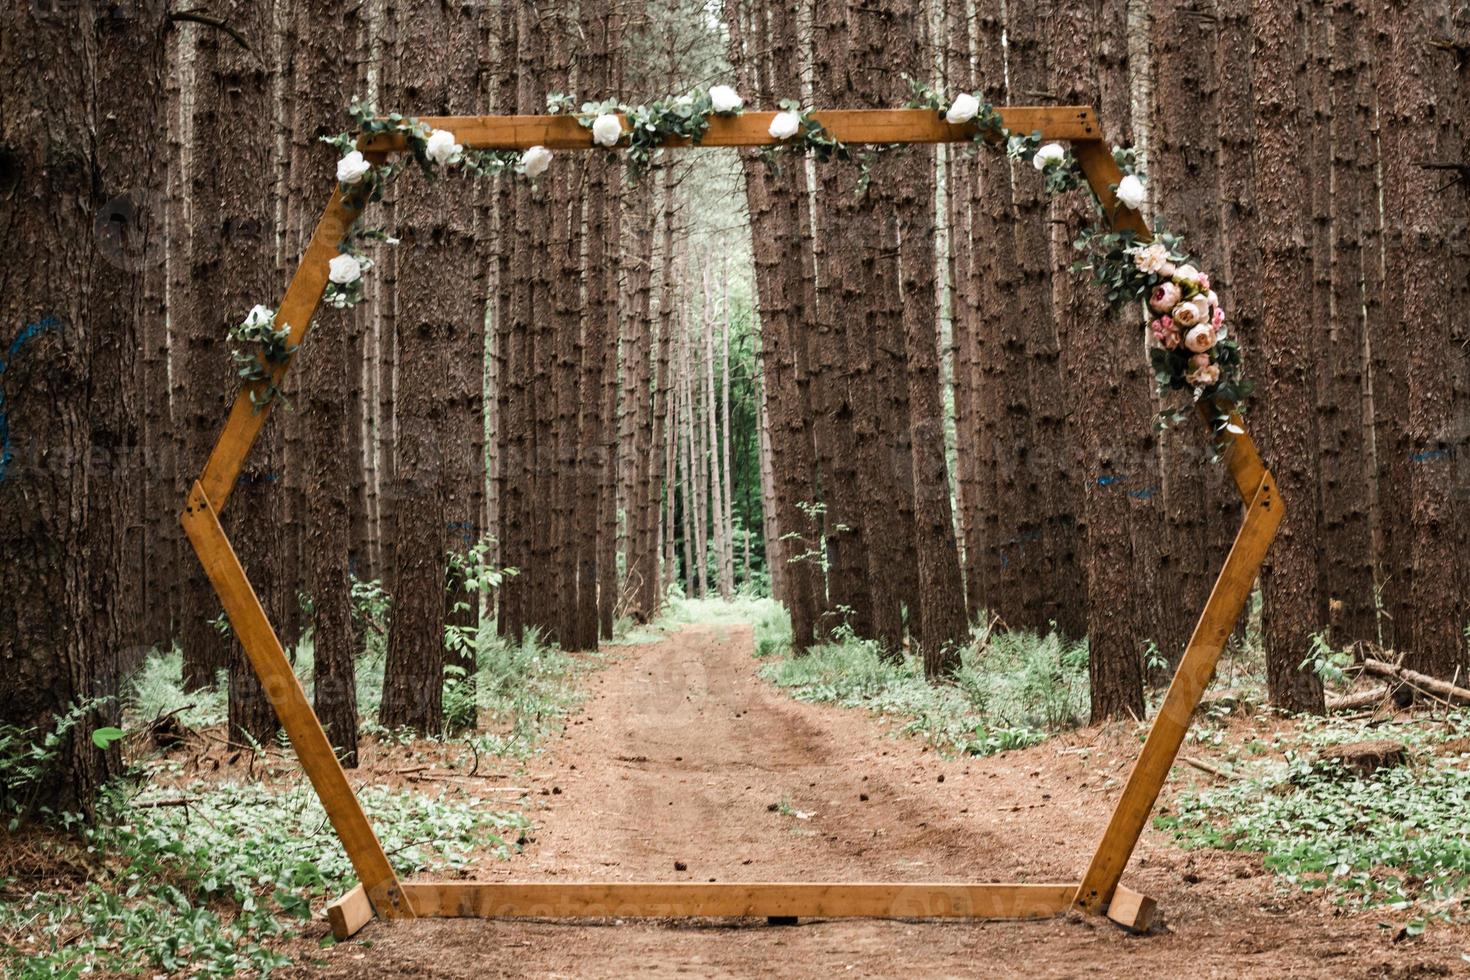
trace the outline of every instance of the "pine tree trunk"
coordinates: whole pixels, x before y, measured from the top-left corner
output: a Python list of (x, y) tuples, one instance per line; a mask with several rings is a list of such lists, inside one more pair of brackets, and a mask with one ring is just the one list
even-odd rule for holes
[(1401, 426), (1399, 463), (1390, 466), (1383, 497), (1407, 497), (1407, 522), (1396, 529), (1400, 557), (1407, 557), (1408, 582), (1399, 584), (1403, 605), (1394, 611), (1395, 643), (1410, 668), (1447, 679), (1464, 677), (1470, 665), (1465, 638), (1467, 573), (1461, 514), (1453, 453), (1458, 421), (1454, 381), (1465, 352), (1453, 343), (1466, 289), (1459, 249), (1466, 220), (1466, 198), (1459, 188), (1444, 189), (1444, 172), (1425, 165), (1462, 162), (1464, 149), (1457, 99), (1455, 55), (1428, 43), (1442, 39), (1450, 24), (1451, 6), (1443, 0), (1420, 3), (1390, 2), (1375, 6), (1376, 26), (1391, 46), (1389, 57), (1381, 57), (1379, 104), (1383, 119), (1380, 143), (1387, 254), (1391, 257), (1384, 356), (1406, 374), (1406, 413), (1384, 420)]
[[(136, 491), (119, 455), (134, 448), (140, 416), (129, 392), (145, 291), (147, 245), (125, 221), (98, 228), (94, 218), (121, 213), (108, 203), (140, 189), (156, 188), (159, 175), (157, 132), (163, 123), (164, 7), (150, 1), (113, 18), (95, 17), (93, 9), (13, 5), (0, 14), (0, 62), (13, 82), (0, 95), (0, 111), (10, 173), (26, 180), (7, 212), (7, 248), (0, 258), (0, 280), (20, 287), (0, 291), (0, 305), (7, 331), (0, 369), (0, 554), (26, 557), (25, 574), (7, 574), (0, 607), (0, 722), (46, 734), (74, 707), (84, 712), (61, 736), (57, 756), (39, 776), (33, 806), (90, 813), (97, 790), (123, 768), (117, 747), (99, 751), (90, 741), (94, 729), (117, 724), (118, 656), (136, 609), (123, 608), (119, 578), (126, 571), (129, 501)], [(96, 137), (108, 140), (105, 159), (90, 156)]]
[[(353, 512), (358, 501), (351, 475), (360, 456), (336, 451), (349, 443), (349, 374), (357, 365), (348, 359), (350, 333), (363, 316), (356, 313), (328, 313), (320, 319), (297, 363), (303, 377), (301, 407), (307, 451), (296, 463), (305, 473), (306, 526), (305, 531), (306, 591), (311, 598), (314, 657), (314, 699), (316, 711), (340, 760), (349, 768), (357, 765), (357, 709), (354, 665), (356, 646), (352, 623), (349, 566)], [(351, 99), (356, 79), (360, 22), (344, 0), (313, 0), (301, 10), (297, 44), (298, 61), (297, 116), (292, 182), (315, 207), (334, 180), (332, 154), (318, 139), (340, 127), (339, 106)]]
[[(461, 512), (468, 438), (463, 399), (445, 399), (445, 380), (453, 376), (451, 362), (465, 357), (471, 322), (482, 322), (483, 308), (473, 302), (472, 266), (464, 257), (473, 252), (473, 215), (463, 184), (445, 180), (429, 183), (410, 170), (398, 181), (397, 233), (403, 243), (399, 253), (395, 325), (398, 354), (396, 497), (389, 576), (393, 607), (379, 720), (386, 728), (407, 727), (428, 735), (443, 729), (444, 636), (449, 614), (445, 555), (448, 515)], [(475, 70), (476, 14), (417, 7), (398, 24), (396, 102), (412, 101), (440, 114), (466, 111), (464, 77)]]
[[(801, 214), (808, 189), (805, 168), (789, 168), (789, 176), (776, 181), (759, 161), (747, 155), (742, 161), (747, 205), (751, 222), (761, 343), (760, 365), (769, 421), (768, 450), (773, 502), (773, 534), (767, 536), (766, 562), (771, 571), (772, 593), (784, 602), (791, 618), (794, 652), (803, 653), (812, 642), (826, 594), (820, 564), (807, 552), (820, 553), (820, 528), (801, 508), (816, 502), (813, 424), (809, 409), (806, 340), (799, 331), (815, 314), (806, 301), (806, 280), (793, 282), (794, 272), (804, 271)], [(796, 31), (788, 6), (772, 4), (770, 55), (757, 55), (765, 46), (745, 43), (752, 20), (765, 21), (765, 3), (738, 4), (732, 0), (725, 5), (733, 58), (744, 89), (769, 105), (775, 88), (774, 75), (792, 70), (796, 62)], [(753, 34), (764, 39), (764, 29)]]
[(1310, 291), (1310, 256), (1307, 251), (1309, 192), (1301, 150), (1307, 135), (1304, 100), (1306, 57), (1299, 5), (1285, 0), (1258, 0), (1252, 10), (1254, 57), (1251, 68), (1256, 118), (1254, 164), (1257, 210), (1253, 236), (1263, 266), (1272, 272), (1262, 283), (1261, 332), (1246, 342), (1261, 354), (1258, 378), (1260, 386), (1253, 416), (1261, 421), (1256, 433), (1286, 501), (1301, 501), (1289, 510), (1261, 575), (1269, 693), (1274, 706), (1291, 711), (1323, 711), (1321, 678), (1301, 664), (1308, 660), (1310, 632), (1323, 613), (1317, 576), (1316, 433), (1312, 374), (1301, 367), (1312, 360), (1315, 349), (1302, 329), (1298, 311)]
[[(1048, 246), (1047, 207), (1040, 182), (1018, 176), (1013, 185), (1012, 235), (1020, 273), (1014, 296), (1026, 297), (1025, 305), (1008, 302), (1008, 343), (1024, 342), (1025, 357), (1017, 356), (1017, 375), (1027, 377), (1027, 384), (1011, 393), (1011, 412), (1019, 408), (1030, 417), (1030, 437), (1005, 446), (1016, 458), (1002, 465), (1015, 468), (1020, 496), (1004, 495), (1001, 507), (1017, 507), (1028, 525), (1019, 529), (1019, 550), (1037, 559), (1024, 563), (1033, 571), (1022, 584), (1022, 606), (1019, 619), (1006, 619), (1008, 625), (1046, 631), (1053, 622), (1067, 636), (1081, 636), (1085, 626), (1077, 518), (1080, 508), (1080, 482), (1076, 478), (1064, 406), (1070, 404), (1063, 381), (1060, 330), (1066, 326), (1052, 311), (1053, 269)], [(1006, 9), (1010, 102), (1024, 104), (1028, 94), (1047, 90), (1046, 11), (1033, 6), (1009, 4)]]
[[(864, 535), (864, 482), (859, 475), (872, 472), (862, 464), (856, 426), (869, 417), (854, 400), (849, 354), (848, 321), (855, 311), (846, 292), (856, 290), (866, 281), (857, 247), (862, 240), (861, 209), (853, 194), (854, 175), (839, 168), (818, 167), (813, 221), (817, 266), (815, 308), (809, 322), (810, 407), (814, 418), (817, 465), (825, 509), (829, 589), (821, 626), (823, 633), (847, 622), (860, 636), (875, 636), (874, 606), (869, 574), (868, 544)], [(832, 0), (818, 0), (813, 15), (813, 100), (819, 104), (852, 104), (844, 68), (849, 58), (847, 7)], [(858, 395), (869, 394), (860, 385)]]
[[(918, 585), (917, 619), (916, 637), (928, 677), (950, 674), (959, 664), (959, 651), (968, 637), (968, 625), (951, 500), (951, 488), (946, 457), (945, 412), (939, 361), (938, 312), (934, 283), (936, 278), (934, 156), (927, 152), (916, 152), (900, 161), (894, 185), (899, 265), (898, 297), (905, 343), (907, 369), (900, 380), (907, 392), (908, 424), (912, 440), (910, 463), (915, 511), (913, 524), (917, 556)], [(906, 39), (894, 47), (891, 57), (917, 76), (928, 49), (928, 29), (920, 18), (903, 16), (897, 3), (887, 3), (893, 37)], [(887, 98), (898, 100), (897, 82), (889, 81)]]
[[(233, 398), (239, 385), (228, 365), (228, 345), (220, 341), (257, 303), (274, 308), (279, 301), (280, 285), (275, 256), (277, 225), (273, 182), (276, 171), (274, 116), (272, 46), (261, 40), (255, 53), (245, 51), (222, 32), (205, 30), (198, 35), (199, 55), (194, 125), (196, 174), (192, 179), (194, 190), (192, 315), (197, 315), (212, 370), (186, 371), (191, 383)], [(290, 608), (297, 603), (294, 575), (288, 582), (282, 573), (285, 542), (282, 517), (287, 501), (282, 478), (282, 413), (273, 413), (244, 467), (222, 520), (270, 620), (290, 647)], [(239, 644), (231, 641), (229, 657), (229, 738), (268, 745), (277, 730), (276, 716)], [(237, 0), (215, 11), (248, 38), (269, 39), (272, 26), (270, 7)], [(221, 403), (201, 425), (201, 451), (185, 473), (197, 475), (226, 414)], [(202, 608), (218, 610), (217, 599)]]
[[(1059, 314), (1095, 339), (1081, 352), (1069, 347), (1063, 366), (1069, 377), (1077, 378), (1075, 401), (1083, 444), (1083, 496), (1086, 533), (1086, 587), (1091, 721), (1145, 717), (1143, 669), (1147, 622), (1140, 589), (1133, 491), (1154, 484), (1152, 441), (1137, 438), (1152, 427), (1151, 381), (1135, 310), (1114, 317), (1087, 274), (1061, 272), (1054, 293)], [(1071, 5), (1050, 27), (1049, 48), (1057, 54), (1050, 67), (1053, 92), (1062, 104), (1098, 104), (1103, 134), (1116, 145), (1132, 142), (1132, 115), (1128, 87), (1127, 0), (1103, 0), (1097, 11), (1084, 4)], [(1056, 267), (1071, 259), (1073, 230), (1089, 218), (1091, 206), (1080, 192), (1056, 205), (1057, 230), (1051, 243)], [(1161, 521), (1148, 530), (1162, 531)]]
[(1370, 467), (1370, 420), (1365, 417), (1365, 339), (1363, 253), (1361, 242), (1363, 216), (1378, 210), (1372, 179), (1366, 180), (1361, 158), (1371, 154), (1372, 134), (1358, 112), (1369, 84), (1361, 39), (1368, 34), (1362, 0), (1335, 0), (1332, 5), (1329, 122), (1331, 161), (1327, 182), (1330, 186), (1330, 332), (1325, 352), (1329, 375), (1322, 404), (1320, 470), (1324, 548), (1322, 565), (1324, 594), (1328, 600), (1332, 643), (1342, 646), (1360, 640), (1377, 641), (1372, 541)]

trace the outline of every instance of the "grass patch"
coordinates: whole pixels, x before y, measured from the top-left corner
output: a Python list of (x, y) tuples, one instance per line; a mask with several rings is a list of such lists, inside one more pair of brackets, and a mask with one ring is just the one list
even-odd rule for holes
[(921, 661), (910, 656), (897, 661), (881, 657), (875, 644), (850, 637), (812, 648), (807, 654), (768, 661), (761, 669), (761, 674), (802, 700), (863, 708), (904, 720), (899, 731), (922, 737), (944, 752), (983, 755), (1036, 744), (1053, 732), (1079, 724), (1086, 714), (1088, 699), (1086, 645), (1068, 643), (1057, 636), (1011, 633), (978, 643), (963, 651), (961, 666), (952, 683), (930, 683), (924, 679)]
[[(1335, 719), (1302, 719), (1298, 729), (1267, 740), (1248, 741), (1233, 757), (1247, 756), (1230, 784), (1180, 795), (1155, 824), (1172, 832), (1183, 846), (1261, 853), (1265, 867), (1291, 885), (1310, 891), (1324, 891), (1342, 906), (1416, 910), (1420, 929), (1425, 918), (1465, 919), (1470, 900), (1470, 750), (1470, 711), (1456, 710), (1434, 721), (1420, 716), (1371, 728)], [(1365, 777), (1313, 761), (1313, 749), (1367, 738), (1395, 738), (1410, 747), (1413, 761), (1405, 766), (1381, 769)], [(1249, 758), (1282, 751), (1285, 757)]]
[[(70, 862), (86, 871), (72, 888), (32, 892), (26, 876), (0, 881), (0, 964), (7, 975), (22, 977), (76, 976), (92, 972), (182, 971), (192, 976), (227, 976), (238, 972), (263, 973), (288, 963), (271, 943), (349, 886), (354, 874), (314, 794), (306, 785), (281, 791), (254, 784), (195, 784), (167, 796), (191, 799), (187, 806), (149, 806), (161, 797), (154, 792), (126, 801), (115, 795), (104, 802), (102, 820), (82, 833)], [(413, 792), (368, 788), (359, 795), (395, 868), (403, 875), (462, 866), (481, 848), (508, 858), (529, 823), (521, 813), (494, 810), (474, 796), (440, 801)]]

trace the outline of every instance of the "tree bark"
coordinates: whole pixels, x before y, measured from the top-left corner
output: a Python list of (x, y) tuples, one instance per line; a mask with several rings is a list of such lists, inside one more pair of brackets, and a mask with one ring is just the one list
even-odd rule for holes
[[(349, 373), (357, 364), (348, 360), (349, 335), (363, 317), (356, 313), (328, 314), (317, 324), (299, 361), (303, 377), (301, 407), (306, 439), (306, 457), (296, 461), (305, 472), (306, 527), (305, 532), (306, 590), (311, 599), (314, 658), (314, 704), (337, 756), (349, 769), (357, 765), (356, 639), (353, 632), (349, 566), (353, 514), (358, 499), (352, 477), (359, 456), (338, 451), (349, 444)], [(358, 67), (361, 23), (345, 0), (313, 0), (299, 11), (297, 47), (299, 65), (293, 182), (314, 207), (333, 183), (333, 155), (319, 140), (340, 127), (339, 107), (351, 99)]]
[(1246, 340), (1252, 350), (1261, 351), (1260, 386), (1253, 416), (1262, 422), (1256, 433), (1285, 499), (1302, 502), (1289, 510), (1261, 575), (1269, 693), (1273, 704), (1285, 710), (1323, 712), (1322, 680), (1306, 666), (1312, 626), (1322, 620), (1323, 607), (1318, 586), (1316, 555), (1319, 539), (1315, 504), (1317, 436), (1313, 407), (1315, 385), (1308, 367), (1314, 354), (1298, 312), (1310, 291), (1310, 256), (1307, 250), (1309, 191), (1300, 149), (1307, 135), (1303, 114), (1306, 55), (1300, 6), (1287, 0), (1258, 0), (1253, 7), (1251, 26), (1255, 50), (1251, 70), (1255, 114), (1254, 165), (1257, 214), (1253, 230), (1263, 267), (1273, 271), (1261, 284), (1262, 314), (1259, 334)]

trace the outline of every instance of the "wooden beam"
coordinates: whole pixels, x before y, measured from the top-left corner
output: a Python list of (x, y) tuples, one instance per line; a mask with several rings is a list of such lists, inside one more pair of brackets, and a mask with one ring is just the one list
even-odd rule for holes
[[(544, 115), (540, 116), (474, 116), (420, 117), (420, 121), (432, 128), (448, 130), (466, 147), (478, 149), (524, 149), (538, 145), (554, 150), (596, 150), (589, 130), (581, 125), (573, 115)], [(866, 109), (862, 110), (819, 110), (811, 114), (837, 139), (850, 144), (864, 144), (968, 142), (974, 136), (973, 124), (951, 125), (930, 109)], [(1040, 131), (1044, 140), (1097, 141), (1101, 136), (1092, 107), (1000, 107), (1004, 128), (1024, 134)], [(712, 117), (700, 147), (770, 146), (781, 142), (768, 133), (775, 111), (750, 111), (731, 117)], [(358, 145), (364, 152), (400, 152), (408, 147), (401, 134), (384, 134), (360, 139)], [(666, 141), (663, 145), (673, 147), (691, 145), (683, 139)]]
[[(339, 187), (335, 187), (276, 313), (276, 327), (288, 326), (291, 345), (300, 345), (308, 332), (328, 282), (328, 263), (340, 252), (340, 245), (359, 213), (342, 195)], [(266, 390), (265, 383), (245, 384), (238, 393), (224, 427), (214, 446), (200, 479), (207, 495), (218, 513), (222, 513), (244, 463), (272, 408), (271, 403), (258, 408), (250, 395)], [(279, 386), (295, 357), (271, 367), (271, 383)], [(384, 154), (372, 154), (372, 163), (382, 162)]]
[(532, 917), (536, 918), (673, 917), (829, 918), (850, 917), (1019, 919), (1053, 917), (1070, 907), (1078, 885), (1071, 883), (1028, 884), (912, 883), (741, 883), (539, 882), (535, 883), (411, 882), (402, 885), (420, 917)]
[(1255, 494), (1234, 543), (1194, 631), (1077, 894), (1077, 905), (1097, 915), (1106, 910), (1181, 746), (1194, 711), (1214, 673), (1217, 660), (1246, 603), (1261, 564), (1285, 513), (1272, 477), (1267, 473)]
[(328, 905), (326, 911), (335, 938), (339, 941), (344, 941), (359, 931), (374, 918), (374, 909), (361, 883)]
[(413, 908), (400, 889), (398, 879), (372, 829), (312, 707), (296, 677), (200, 482), (195, 482), (180, 520), (249, 660), (327, 814), (375, 908), (386, 917), (413, 917)]
[(1106, 913), (1109, 919), (1129, 930), (1142, 933), (1149, 931), (1155, 919), (1158, 903), (1152, 898), (1119, 884), (1116, 887)]

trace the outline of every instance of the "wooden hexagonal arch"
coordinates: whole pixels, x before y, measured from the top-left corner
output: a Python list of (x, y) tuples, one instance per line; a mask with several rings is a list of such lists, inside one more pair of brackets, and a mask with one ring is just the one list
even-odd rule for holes
[[(525, 883), (400, 882), (368, 821), (218, 519), (271, 407), (257, 408), (250, 395), (284, 377), (289, 361), (268, 366), (272, 377), (241, 390), (202, 474), (192, 487), (180, 520), (361, 882), (328, 908), (334, 930), (343, 939), (377, 916), (568, 917), (899, 917), (1032, 918), (1052, 916), (1074, 906), (1135, 929), (1148, 926), (1154, 901), (1120, 885), (1120, 878), (1157, 799), (1227, 638), (1237, 621), (1284, 512), (1275, 484), (1242, 427), (1216, 434), (1217, 446), (1246, 507), (1243, 522), (1089, 866), (1079, 880), (1056, 883)], [(1141, 215), (1117, 202), (1113, 191), (1122, 176), (1089, 107), (1009, 107), (1000, 110), (1005, 128), (1069, 143), (1113, 226), (1150, 237)], [(357, 216), (357, 209), (335, 188), (276, 315), (295, 346), (303, 341), (328, 283), (328, 264)], [(469, 149), (592, 149), (588, 132), (570, 116), (425, 117), (423, 123), (450, 131)], [(850, 144), (967, 142), (974, 136), (970, 125), (951, 126), (929, 110), (827, 110), (814, 114), (833, 137)], [(770, 112), (747, 112), (736, 117), (712, 117), (702, 147), (772, 146)], [(391, 136), (362, 137), (358, 146), (374, 164), (407, 148), (401, 137)], [(1214, 409), (1201, 408), (1207, 423)]]

